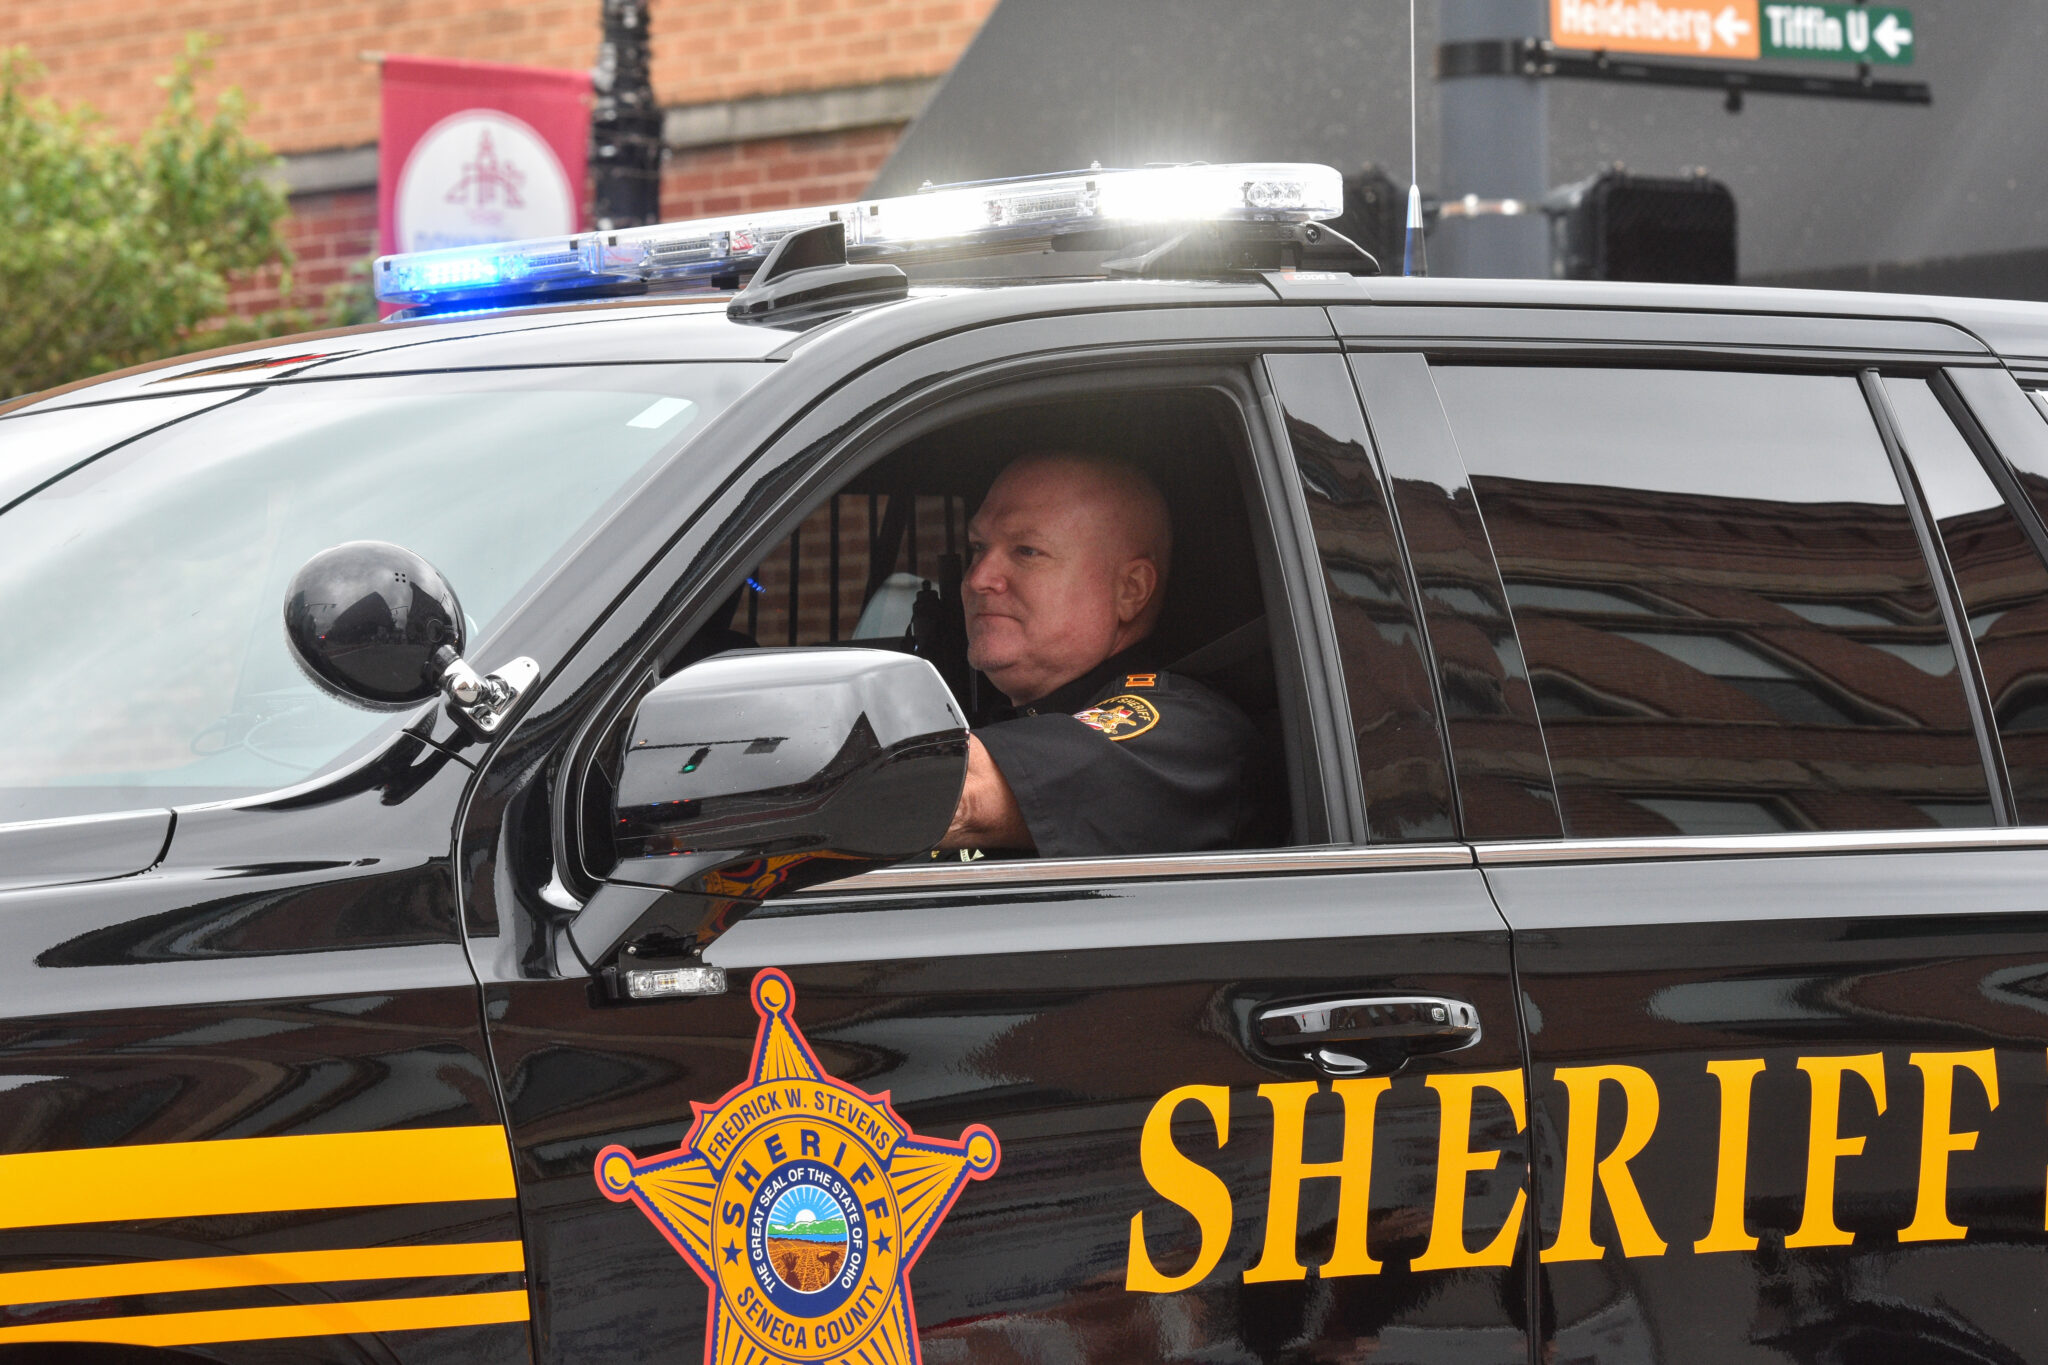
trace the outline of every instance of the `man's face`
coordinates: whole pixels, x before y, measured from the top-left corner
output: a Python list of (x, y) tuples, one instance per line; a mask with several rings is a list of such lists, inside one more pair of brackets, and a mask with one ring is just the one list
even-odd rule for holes
[(1001, 474), (967, 529), (970, 564), (962, 584), (970, 663), (1016, 704), (1034, 702), (1137, 640), (1136, 624), (1157, 586), (1157, 571), (1137, 547), (1125, 505), (1088, 465), (1054, 458), (1022, 461)]

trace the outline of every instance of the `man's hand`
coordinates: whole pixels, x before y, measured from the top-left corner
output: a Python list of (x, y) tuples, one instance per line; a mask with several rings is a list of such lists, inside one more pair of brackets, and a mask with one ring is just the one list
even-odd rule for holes
[(964, 786), (951, 824), (939, 847), (943, 850), (974, 849), (1033, 849), (1035, 845), (1012, 790), (979, 738), (968, 736), (968, 763)]

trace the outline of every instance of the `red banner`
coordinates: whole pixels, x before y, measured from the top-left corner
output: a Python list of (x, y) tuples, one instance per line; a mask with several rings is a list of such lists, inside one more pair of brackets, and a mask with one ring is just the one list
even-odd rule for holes
[(588, 72), (387, 55), (382, 62), (382, 107), (379, 158), (380, 252), (385, 254), (570, 233), (585, 227), (587, 198), (585, 180), (591, 93)]

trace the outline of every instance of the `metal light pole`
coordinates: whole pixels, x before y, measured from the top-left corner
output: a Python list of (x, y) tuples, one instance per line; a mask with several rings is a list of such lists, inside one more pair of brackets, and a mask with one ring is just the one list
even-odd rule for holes
[(598, 230), (649, 224), (658, 221), (663, 119), (650, 85), (649, 0), (603, 0), (602, 37), (593, 82), (596, 97), (592, 117), (592, 150), (594, 217)]
[[(1447, 199), (1473, 194), (1486, 199), (1542, 200), (1548, 188), (1548, 117), (1545, 81), (1518, 74), (1454, 76), (1438, 81), (1442, 158), (1438, 190)], [(1447, 276), (1540, 278), (1550, 274), (1548, 224), (1541, 213), (1510, 217), (1440, 217), (1431, 247), (1433, 273)], [(1440, 0), (1440, 42), (1547, 36), (1549, 16), (1546, 0)]]

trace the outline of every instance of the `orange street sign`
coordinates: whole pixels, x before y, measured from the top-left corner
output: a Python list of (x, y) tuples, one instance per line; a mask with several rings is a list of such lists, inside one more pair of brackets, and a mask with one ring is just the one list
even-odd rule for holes
[(1551, 0), (1551, 39), (1557, 47), (1712, 58), (1756, 60), (1760, 57), (1759, 0)]

